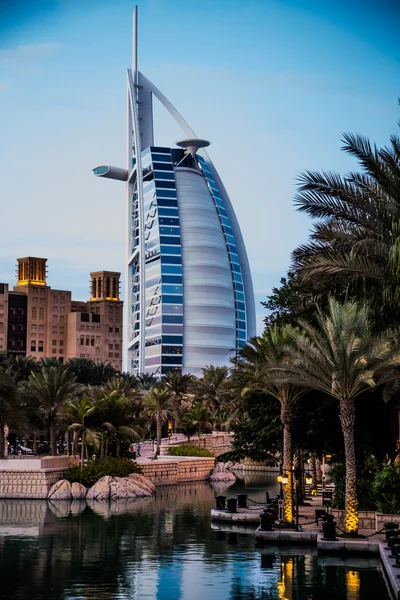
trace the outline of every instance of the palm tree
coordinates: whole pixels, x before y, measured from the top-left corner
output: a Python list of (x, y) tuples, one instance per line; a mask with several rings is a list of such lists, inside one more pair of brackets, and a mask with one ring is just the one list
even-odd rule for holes
[(65, 366), (59, 363), (53, 366), (48, 366), (44, 365), (39, 373), (32, 373), (29, 378), (28, 382), (22, 382), (24, 393), (29, 398), (34, 400), (38, 403), (39, 411), (49, 429), (51, 455), (57, 455), (57, 446), (56, 439), (58, 424), (58, 415), (63, 403), (75, 397), (82, 391), (82, 387), (76, 383), (76, 378), (68, 370)]
[(217, 428), (222, 425), (226, 414), (231, 411), (231, 404), (233, 399), (232, 394), (232, 387), (230, 384), (230, 369), (227, 367), (217, 367), (210, 365), (202, 369), (203, 374), (201, 378), (193, 378), (191, 388), (197, 401), (201, 401), (209, 408), (213, 415)]
[(271, 369), (279, 368), (282, 364), (286, 357), (286, 349), (293, 329), (289, 324), (279, 327), (275, 325), (265, 331), (261, 337), (252, 338), (248, 344), (241, 350), (239, 359), (237, 363), (237, 369), (247, 381), (247, 385), (242, 391), (242, 395), (246, 395), (250, 391), (267, 393), (278, 401), (281, 407), (280, 418), (283, 428), (283, 469), (287, 479), (285, 486), (284, 503), (284, 518), (287, 523), (293, 523), (293, 492), (292, 469), (292, 429), (295, 405), (304, 392), (299, 386), (283, 381), (275, 380), (271, 374)]
[(209, 432), (212, 430), (212, 423), (213, 415), (207, 406), (199, 402), (199, 403), (194, 404), (187, 414), (187, 418), (191, 420), (194, 428), (194, 433), (198, 433), (199, 443), (200, 447), (200, 440), (201, 434)]
[(363, 171), (348, 174), (344, 177), (332, 172), (307, 172), (300, 177), (300, 188), (295, 200), (299, 210), (318, 220), (311, 235), (311, 241), (297, 249), (293, 255), (297, 275), (306, 294), (311, 290), (314, 296), (319, 295), (325, 298), (330, 292), (365, 299), (371, 302), (376, 314), (377, 324), (380, 328), (393, 324), (400, 324), (400, 143), (400, 137), (391, 136), (390, 146), (378, 149), (362, 136), (345, 134), (343, 149), (358, 160)]
[(319, 308), (316, 317), (316, 327), (305, 321), (300, 322), (303, 332), (293, 329), (290, 333), (291, 343), (286, 347), (286, 363), (271, 370), (272, 376), (279, 386), (283, 383), (321, 391), (335, 398), (339, 404), (339, 414), (344, 441), (346, 472), (345, 516), (346, 532), (354, 534), (358, 532), (358, 503), (356, 487), (356, 467), (354, 438), (355, 418), (355, 398), (367, 389), (375, 386), (377, 378), (400, 364), (400, 355), (389, 335), (374, 335), (370, 312), (367, 305), (349, 301), (343, 304), (330, 297), (326, 315)]
[(99, 435), (94, 428), (90, 426), (90, 418), (95, 411), (95, 406), (92, 399), (87, 397), (82, 398), (74, 401), (66, 401), (62, 406), (59, 413), (58, 418), (59, 421), (68, 424), (68, 429), (73, 431), (76, 435), (81, 434), (81, 467), (83, 468), (84, 464), (85, 450), (89, 444), (94, 446), (97, 449), (99, 445)]
[(8, 371), (0, 368), (0, 458), (4, 458), (5, 454), (5, 440), (4, 429), (7, 424), (10, 427), (19, 423), (20, 412), (18, 402), (18, 391), (17, 386), (13, 378)]
[[(119, 376), (114, 376), (105, 385), (100, 388), (92, 388), (90, 391), (91, 396), (96, 400), (96, 415), (101, 422), (100, 427), (104, 433), (101, 437), (102, 445), (102, 455), (108, 456), (108, 449), (110, 438), (113, 437), (116, 439), (116, 457), (120, 457), (120, 448), (122, 439), (140, 439), (142, 432), (141, 428), (138, 423), (138, 418), (139, 406), (137, 401), (138, 397), (137, 391), (130, 380)], [(105, 434), (105, 445), (103, 437)]]
[(193, 377), (189, 374), (182, 375), (181, 372), (173, 372), (165, 375), (162, 380), (164, 386), (171, 391), (178, 416), (178, 421), (175, 425), (179, 424), (179, 420), (189, 407), (191, 403), (191, 395), (189, 392), (193, 379)]
[(170, 417), (174, 417), (176, 414), (176, 409), (171, 391), (167, 388), (161, 389), (158, 387), (151, 387), (150, 389), (144, 392), (143, 401), (145, 411), (151, 420), (156, 421), (157, 441), (157, 453), (159, 453), (161, 442), (161, 436), (162, 424)]

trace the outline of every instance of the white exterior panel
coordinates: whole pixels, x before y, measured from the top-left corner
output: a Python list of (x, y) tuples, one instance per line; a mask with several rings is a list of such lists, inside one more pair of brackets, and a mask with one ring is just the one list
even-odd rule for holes
[(235, 307), (232, 277), (227, 249), (223, 233), (212, 197), (202, 174), (193, 169), (175, 168), (175, 175), (180, 221), (183, 276), (183, 345), (183, 365), (182, 372), (201, 376), (201, 368), (210, 364), (217, 366), (227, 365), (234, 352), (236, 337)]

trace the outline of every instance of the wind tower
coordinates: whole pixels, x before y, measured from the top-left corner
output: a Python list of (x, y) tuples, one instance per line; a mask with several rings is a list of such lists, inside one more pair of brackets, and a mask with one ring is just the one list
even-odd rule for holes
[[(218, 174), (205, 149), (210, 142), (198, 138), (174, 106), (138, 69), (137, 31), (138, 11), (136, 6), (133, 15), (132, 68), (127, 70), (127, 168), (105, 165), (93, 168), (94, 175), (125, 182), (127, 190), (127, 224), (125, 328), (124, 353), (125, 369), (134, 373), (153, 373), (159, 375), (176, 371), (198, 375), (206, 365), (228, 365), (231, 357), (255, 332), (255, 312), (253, 286), (246, 250), (238, 222), (228, 195)], [(187, 136), (173, 147), (154, 146), (153, 103), (154, 97), (164, 106)]]

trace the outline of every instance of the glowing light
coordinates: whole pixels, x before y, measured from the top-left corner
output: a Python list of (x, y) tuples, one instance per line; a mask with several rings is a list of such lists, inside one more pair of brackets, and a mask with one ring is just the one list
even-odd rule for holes
[(305, 480), (307, 485), (311, 485), (313, 480), (312, 481), (312, 477), (310, 476), (306, 476), (306, 479)]
[(283, 481), (283, 477), (281, 474), (277, 476), (277, 481), (278, 483), (282, 483)]
[(285, 475), (283, 478), (283, 483), (286, 479), (286, 483), (284, 486), (284, 521), (289, 524), (293, 523), (293, 505), (292, 476), (292, 472), (290, 469), (286, 471)]
[(348, 595), (349, 600), (359, 600), (360, 582), (360, 576), (358, 571), (346, 571), (346, 584)]

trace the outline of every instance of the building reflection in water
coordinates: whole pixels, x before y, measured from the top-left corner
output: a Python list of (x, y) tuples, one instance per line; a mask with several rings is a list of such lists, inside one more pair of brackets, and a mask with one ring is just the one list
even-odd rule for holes
[[(311, 550), (299, 549), (295, 556), (278, 548), (262, 550), (261, 558), (254, 546), (254, 537), (233, 531), (211, 530), (210, 511), (214, 504), (214, 491), (207, 483), (160, 488), (155, 498), (115, 503), (92, 503), (88, 506), (85, 502), (7, 501), (0, 502), (0, 600), (102, 600), (114, 598), (126, 600), (255, 600), (261, 598), (268, 600), (289, 600), (330, 598), (328, 582), (335, 577), (336, 581), (334, 590), (336, 597), (363, 600), (359, 593), (363, 587), (374, 589), (375, 599), (388, 600), (378, 566), (361, 572), (352, 565), (336, 566), (310, 554)], [(369, 582), (364, 586), (364, 576)]]

